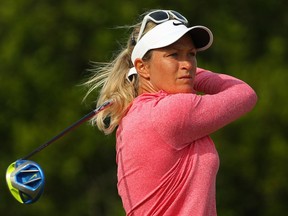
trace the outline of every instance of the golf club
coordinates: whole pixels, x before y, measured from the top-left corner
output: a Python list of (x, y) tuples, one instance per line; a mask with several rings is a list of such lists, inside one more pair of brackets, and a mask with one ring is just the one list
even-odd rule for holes
[(39, 199), (43, 192), (45, 181), (44, 173), (40, 166), (36, 163), (32, 161), (27, 159), (31, 157), (45, 148), (81, 124), (87, 121), (100, 112), (105, 109), (112, 105), (113, 101), (111, 100), (107, 100), (101, 105), (65, 129), (57, 135), (52, 138), (37, 148), (27, 155), (9, 165), (6, 172), (6, 181), (9, 189), (11, 193), (15, 198), (18, 202), (25, 204), (30, 204), (35, 202)]

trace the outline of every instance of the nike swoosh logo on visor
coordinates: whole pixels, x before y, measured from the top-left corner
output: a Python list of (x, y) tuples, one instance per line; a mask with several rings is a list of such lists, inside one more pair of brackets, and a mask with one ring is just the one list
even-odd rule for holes
[(181, 22), (173, 22), (173, 25), (177, 26), (181, 25), (185, 25)]

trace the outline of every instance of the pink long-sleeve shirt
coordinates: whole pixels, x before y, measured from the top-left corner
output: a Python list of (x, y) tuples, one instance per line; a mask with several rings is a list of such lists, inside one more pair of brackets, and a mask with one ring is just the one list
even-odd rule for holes
[(219, 129), (238, 118), (252, 109), (257, 101), (257, 96), (250, 86), (238, 79), (227, 75), (214, 73), (198, 68), (195, 81), (195, 91), (205, 92), (205, 96), (191, 93), (168, 94), (162, 91), (151, 94), (142, 94), (135, 99), (126, 115), (122, 120), (117, 130), (116, 136), (117, 140), (116, 144), (118, 172), (118, 192), (122, 199), (123, 205), (127, 215), (132, 216), (156, 215), (160, 216), (213, 216), (217, 215), (216, 211), (215, 190), (216, 175), (219, 167), (219, 158), (214, 144), (209, 135)]

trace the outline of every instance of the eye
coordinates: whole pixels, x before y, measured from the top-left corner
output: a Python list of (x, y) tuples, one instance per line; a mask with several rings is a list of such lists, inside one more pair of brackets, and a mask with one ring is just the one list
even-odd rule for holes
[(196, 51), (191, 51), (190, 53), (189, 51), (189, 56), (195, 57), (196, 55)]
[(171, 52), (167, 52), (167, 56), (173, 56), (177, 55), (177, 52), (175, 51), (169, 51)]
[(170, 52), (170, 54), (169, 52), (167, 56), (169, 57), (176, 58), (179, 56), (178, 52)]

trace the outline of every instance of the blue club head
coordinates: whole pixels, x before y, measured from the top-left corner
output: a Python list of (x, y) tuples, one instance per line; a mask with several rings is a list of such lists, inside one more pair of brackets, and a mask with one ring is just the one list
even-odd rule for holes
[(11, 164), (8, 168), (6, 174), (6, 180), (9, 189), (13, 196), (21, 203), (26, 204), (30, 204), (35, 202), (39, 199), (42, 194), (44, 189), (45, 179), (44, 174), (40, 166), (36, 163), (32, 161), (28, 160), (18, 160)]

